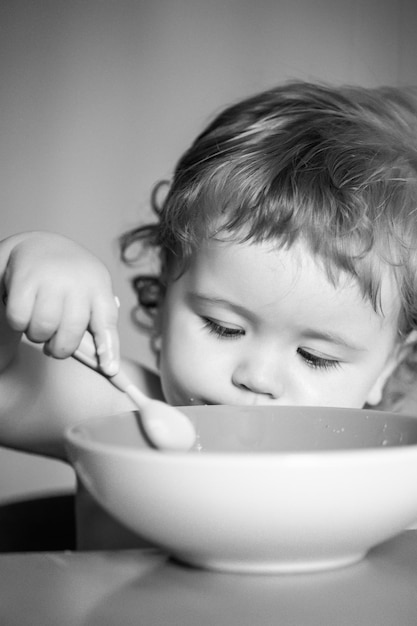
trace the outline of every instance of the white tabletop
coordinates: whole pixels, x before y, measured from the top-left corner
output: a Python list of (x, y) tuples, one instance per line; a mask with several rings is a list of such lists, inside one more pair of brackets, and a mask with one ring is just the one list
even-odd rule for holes
[(375, 549), (360, 563), (343, 569), (306, 575), (240, 575), (220, 574), (193, 569), (171, 561), (165, 556), (153, 550), (0, 554), (0, 624), (6, 626), (105, 626), (109, 625), (180, 626), (291, 626), (417, 626), (417, 531), (408, 531), (393, 540)]

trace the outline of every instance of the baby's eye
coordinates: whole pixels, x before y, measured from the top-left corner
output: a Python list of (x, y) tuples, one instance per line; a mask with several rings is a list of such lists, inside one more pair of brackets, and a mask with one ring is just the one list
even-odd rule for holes
[(297, 352), (299, 354), (309, 367), (316, 369), (326, 369), (335, 368), (340, 366), (340, 361), (336, 360), (320, 357), (302, 348), (298, 348)]
[(203, 318), (205, 325), (209, 332), (216, 335), (217, 337), (231, 339), (235, 339), (245, 334), (244, 330), (237, 328), (233, 328), (225, 326), (209, 318)]

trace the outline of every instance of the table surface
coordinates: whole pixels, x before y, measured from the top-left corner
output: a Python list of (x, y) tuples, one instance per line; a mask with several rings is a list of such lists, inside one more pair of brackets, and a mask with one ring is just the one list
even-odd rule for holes
[(246, 575), (217, 573), (194, 569), (174, 562), (155, 550), (29, 553), (0, 554), (0, 625), (5, 626), (41, 625), (46, 626), (105, 626), (109, 625), (180, 626), (259, 626), (275, 624), (282, 626), (371, 626), (417, 626), (417, 531), (411, 530), (374, 549), (362, 562), (342, 569), (312, 574), (280, 575)]

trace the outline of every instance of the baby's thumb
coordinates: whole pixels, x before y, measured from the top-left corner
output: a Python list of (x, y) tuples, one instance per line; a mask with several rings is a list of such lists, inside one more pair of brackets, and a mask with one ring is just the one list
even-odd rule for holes
[(116, 297), (110, 306), (104, 307), (99, 307), (92, 317), (90, 325), (90, 330), (94, 338), (100, 368), (106, 375), (111, 376), (115, 375), (119, 371), (120, 363), (120, 345), (117, 325), (118, 315), (118, 300)]

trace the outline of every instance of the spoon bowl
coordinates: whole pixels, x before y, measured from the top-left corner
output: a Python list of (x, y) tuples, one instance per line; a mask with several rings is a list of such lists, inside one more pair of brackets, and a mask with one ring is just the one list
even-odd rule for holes
[(138, 408), (140, 413), (140, 422), (147, 441), (154, 447), (161, 450), (182, 451), (188, 450), (195, 444), (196, 434), (193, 425), (186, 415), (176, 408), (161, 401), (151, 399), (132, 383), (123, 371), (119, 371), (115, 376), (109, 377), (111, 383), (129, 396)]

